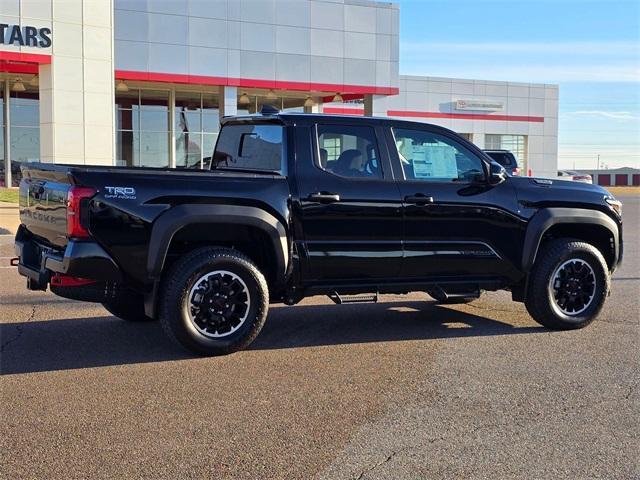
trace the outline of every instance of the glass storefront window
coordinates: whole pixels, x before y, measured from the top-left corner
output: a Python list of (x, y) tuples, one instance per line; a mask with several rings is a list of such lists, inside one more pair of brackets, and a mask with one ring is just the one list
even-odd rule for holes
[(304, 112), (304, 105), (306, 98), (292, 97), (283, 97), (269, 98), (265, 96), (247, 95), (249, 99), (249, 103), (241, 103), (240, 101), (243, 96), (241, 94), (238, 98), (237, 111), (239, 115), (253, 114), (258, 112), (262, 109), (263, 105), (269, 105), (273, 106), (282, 112), (297, 112), (301, 113)]
[(4, 118), (4, 89), (0, 88), (0, 187), (7, 187), (6, 171), (7, 167), (6, 163), (5, 150)]
[(509, 135), (487, 134), (485, 136), (485, 149), (492, 150), (492, 149), (507, 150), (511, 151), (516, 157), (519, 162), (520, 167), (526, 169), (528, 159), (527, 156), (527, 136), (521, 135)]
[[(27, 90), (23, 92), (11, 92), (9, 103), (9, 116), (10, 120), (9, 133), (10, 142), (9, 146), (11, 162), (12, 180), (12, 186), (18, 186), (21, 178), (19, 166), (24, 162), (36, 162), (40, 160), (39, 109), (39, 91), (26, 84)], [(3, 130), (3, 145), (4, 143), (4, 128)]]
[(219, 111), (218, 96), (210, 93), (201, 94), (196, 92), (176, 92), (174, 126), (176, 146), (176, 166), (188, 168), (208, 168), (215, 143), (219, 130)]
[(131, 89), (127, 92), (117, 92), (116, 99), (116, 161), (119, 166), (136, 166), (164, 168), (169, 166), (170, 150), (169, 109), (169, 91), (160, 91)]

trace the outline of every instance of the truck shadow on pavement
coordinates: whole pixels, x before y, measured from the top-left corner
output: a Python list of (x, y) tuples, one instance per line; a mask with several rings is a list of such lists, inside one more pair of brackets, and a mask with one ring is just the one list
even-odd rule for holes
[[(304, 305), (293, 307), (273, 306), (269, 318), (262, 332), (249, 348), (254, 351), (379, 342), (540, 333), (549, 331), (538, 326), (516, 326), (482, 316), (471, 314), (424, 301), (419, 302), (348, 305)], [(4, 375), (131, 364), (198, 358), (180, 349), (166, 338), (157, 322), (139, 323), (127, 323), (111, 316), (83, 319), (70, 319), (0, 324), (1, 351), (0, 356), (0, 374)]]

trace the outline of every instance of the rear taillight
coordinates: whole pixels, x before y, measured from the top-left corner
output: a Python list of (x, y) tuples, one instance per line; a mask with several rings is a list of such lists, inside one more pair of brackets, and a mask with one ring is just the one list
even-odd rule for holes
[(70, 238), (89, 238), (89, 233), (86, 227), (86, 218), (87, 214), (88, 200), (95, 195), (96, 190), (92, 188), (74, 186), (69, 189), (67, 197), (67, 236)]
[(70, 287), (83, 286), (95, 283), (97, 283), (96, 280), (74, 277), (62, 274), (57, 273), (51, 277), (50, 282), (51, 286), (64, 287)]
[(519, 167), (516, 167), (512, 169), (512, 176), (519, 176), (521, 171)]

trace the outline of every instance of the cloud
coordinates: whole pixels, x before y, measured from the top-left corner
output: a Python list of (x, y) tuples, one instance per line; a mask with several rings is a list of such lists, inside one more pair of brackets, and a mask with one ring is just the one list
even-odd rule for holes
[(411, 60), (402, 64), (401, 69), (402, 74), (411, 75), (419, 75), (474, 79), (542, 83), (575, 82), (600, 82), (610, 83), (619, 82), (634, 83), (640, 81), (640, 65), (632, 64), (614, 66), (601, 64), (597, 62), (586, 64), (551, 65), (542, 61), (529, 61), (522, 63), (517, 60), (509, 60), (495, 59), (491, 62), (476, 63), (458, 58), (455, 63), (418, 62)]
[(640, 60), (640, 43), (633, 41), (607, 41), (603, 42), (575, 41), (565, 42), (445, 42), (401, 42), (400, 47), (401, 51), (405, 53), (439, 52), (450, 53), (475, 53), (492, 54), (515, 53), (542, 54), (564, 54), (589, 56), (594, 55), (601, 55), (630, 56)]
[(466, 42), (402, 42), (400, 46), (401, 68), (402, 73), (453, 77), (553, 83), (560, 82), (640, 82), (640, 42), (626, 41), (582, 42), (480, 42), (476, 43)]
[(581, 111), (565, 112), (566, 115), (587, 116), (611, 119), (630, 120), (636, 120), (640, 119), (640, 115), (627, 111), (615, 111), (593, 110), (579, 110)]

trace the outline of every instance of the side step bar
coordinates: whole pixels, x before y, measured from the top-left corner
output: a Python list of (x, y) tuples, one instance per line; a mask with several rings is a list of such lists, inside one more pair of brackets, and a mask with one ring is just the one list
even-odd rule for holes
[(464, 298), (479, 298), (481, 293), (480, 289), (476, 288), (472, 290), (452, 293), (448, 293), (441, 287), (436, 285), (428, 290), (427, 289), (427, 293), (436, 300), (444, 302), (449, 299)]
[(341, 295), (336, 292), (334, 292), (327, 296), (335, 303), (338, 304), (367, 303), (378, 303), (378, 292), (368, 294), (354, 295)]

